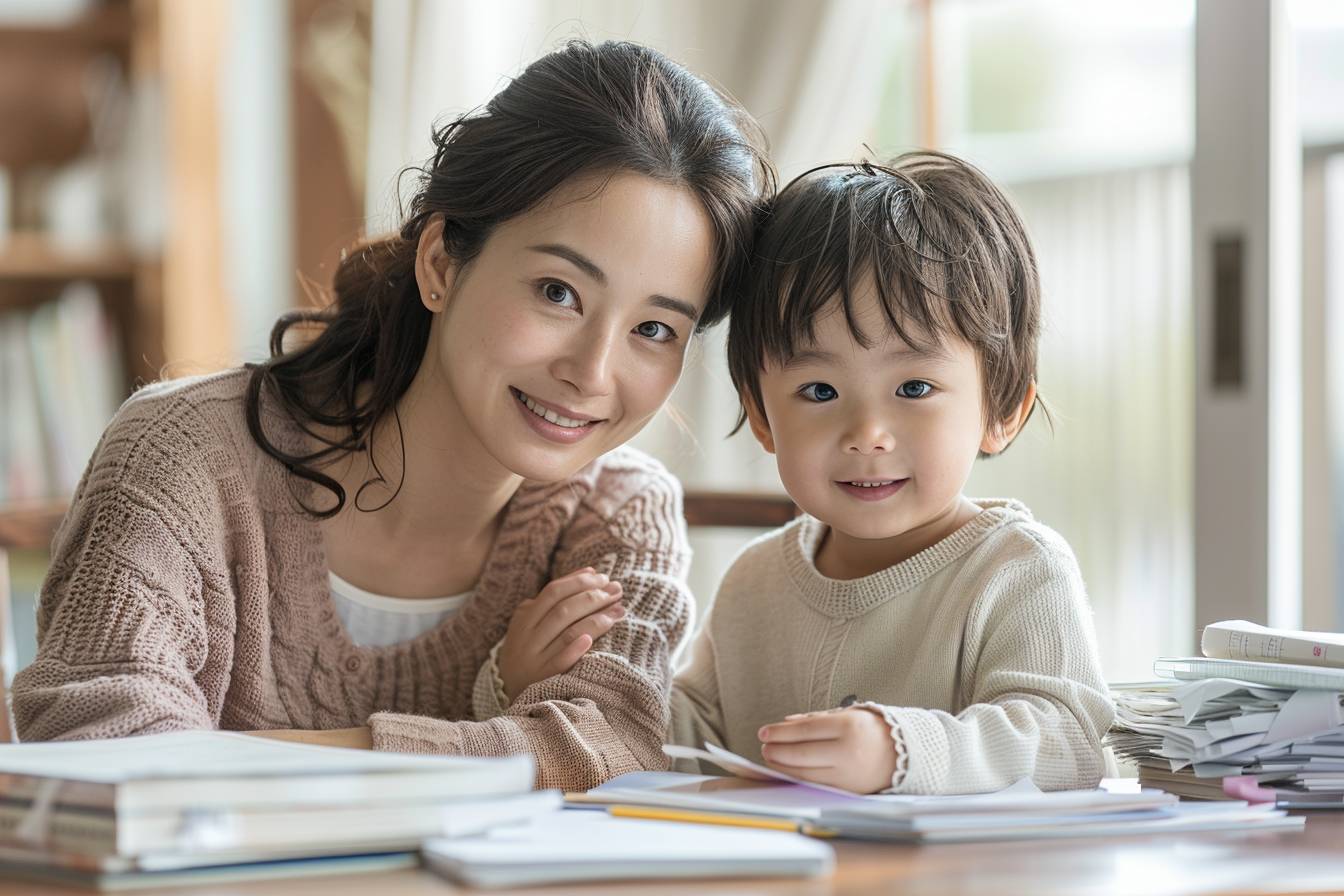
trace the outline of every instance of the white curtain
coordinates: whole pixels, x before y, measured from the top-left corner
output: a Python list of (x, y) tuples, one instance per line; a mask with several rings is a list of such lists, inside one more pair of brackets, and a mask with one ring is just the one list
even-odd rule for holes
[(1040, 520), (1060, 531), (1074, 548), (1089, 589), (1104, 667), (1109, 680), (1147, 680), (1156, 656), (1188, 653), (1193, 647), (1192, 494), (1193, 346), (1190, 274), (1188, 175), (1184, 165), (1014, 185), (1008, 188), (1024, 216), (1038, 254), (1043, 283), (1045, 324), (1040, 355), (1040, 390), (1055, 415), (1054, 433), (1039, 412), (1019, 439), (1002, 457), (978, 463), (967, 490), (975, 496), (1007, 495), (1024, 500)]
[(795, 173), (811, 163), (852, 157), (867, 132), (883, 81), (887, 31), (899, 23), (897, 0), (690, 0), (678, 3), (607, 0), (497, 0), (488, 4), (463, 0), (376, 0), (374, 7), (368, 193), (371, 231), (396, 223), (396, 177), (405, 166), (419, 163), (430, 154), (430, 125), (481, 105), (527, 64), (570, 38), (629, 39), (657, 47), (738, 99), (767, 129), (776, 158), (785, 172)]

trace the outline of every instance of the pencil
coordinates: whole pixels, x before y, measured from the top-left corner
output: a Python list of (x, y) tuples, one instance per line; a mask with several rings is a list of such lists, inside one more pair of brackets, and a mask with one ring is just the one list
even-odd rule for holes
[(786, 820), (706, 812), (618, 805), (609, 807), (611, 816), (692, 823), (709, 824), (799, 832), (801, 827), (798, 823)]

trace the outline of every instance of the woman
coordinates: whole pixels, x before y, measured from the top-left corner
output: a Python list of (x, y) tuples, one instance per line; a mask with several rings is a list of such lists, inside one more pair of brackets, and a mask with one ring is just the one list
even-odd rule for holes
[[(39, 652), (12, 688), (16, 721), (23, 740), (128, 736), (174, 729), (223, 728), (390, 750), (476, 755), (535, 754), (540, 786), (582, 789), (629, 770), (662, 767), (671, 653), (685, 634), (691, 604), (684, 583), (688, 553), (677, 482), (655, 461), (623, 446), (661, 408), (679, 377), (690, 337), (723, 316), (744, 271), (754, 211), (769, 178), (744, 113), (727, 105), (703, 82), (657, 52), (630, 43), (572, 44), (535, 62), (481, 110), (445, 127), (399, 236), (349, 253), (336, 273), (332, 308), (286, 316), (276, 325), (270, 360), (243, 369), (144, 389), (124, 405), (105, 434), (57, 536), (39, 611)], [(525, 658), (527, 681), (588, 651), (573, 669), (509, 695), (491, 652), (511, 630), (532, 630), (559, 601), (573, 611), (544, 654)]]

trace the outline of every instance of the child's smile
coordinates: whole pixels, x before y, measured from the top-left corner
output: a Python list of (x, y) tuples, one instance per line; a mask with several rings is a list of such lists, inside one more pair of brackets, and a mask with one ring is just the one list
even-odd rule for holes
[(836, 485), (852, 497), (864, 501), (879, 501), (894, 495), (908, 482), (908, 478), (901, 479), (836, 481)]

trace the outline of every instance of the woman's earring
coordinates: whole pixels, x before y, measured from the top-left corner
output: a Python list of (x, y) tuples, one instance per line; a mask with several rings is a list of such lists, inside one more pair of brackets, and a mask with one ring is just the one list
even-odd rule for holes
[(430, 296), (431, 302), (437, 304), (439, 300), (439, 296), (437, 292), (431, 292)]

